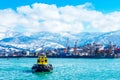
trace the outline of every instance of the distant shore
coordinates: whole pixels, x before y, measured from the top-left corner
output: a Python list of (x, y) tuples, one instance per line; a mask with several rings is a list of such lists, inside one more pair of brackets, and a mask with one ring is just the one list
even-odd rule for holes
[[(46, 56), (49, 58), (118, 58), (120, 57), (110, 56), (83, 56), (73, 55), (75, 56), (71, 55), (73, 56)], [(0, 58), (37, 58), (39, 56), (0, 56)]]

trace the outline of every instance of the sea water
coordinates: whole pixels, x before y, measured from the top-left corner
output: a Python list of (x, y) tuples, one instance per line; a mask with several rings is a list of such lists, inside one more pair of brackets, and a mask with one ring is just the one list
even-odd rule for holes
[(22, 58), (16, 59), (18, 58), (13, 58), (5, 59), (7, 58), (3, 58), (1, 59), (0, 60), (0, 80), (120, 80), (120, 59), (83, 59), (79, 58), (75, 59), (56, 58), (49, 58), (49, 63), (53, 65), (53, 71), (50, 72), (34, 73), (31, 72), (31, 68), (36, 62), (36, 58)]

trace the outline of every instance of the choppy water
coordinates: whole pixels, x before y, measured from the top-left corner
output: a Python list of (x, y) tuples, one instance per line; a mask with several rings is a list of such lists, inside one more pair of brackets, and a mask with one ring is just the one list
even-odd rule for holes
[(36, 63), (36, 59), (34, 58), (22, 58), (18, 59), (0, 59), (0, 80), (120, 80), (120, 59), (54, 59), (50, 58), (49, 60), (49, 64), (50, 63), (53, 65), (54, 69), (52, 72), (34, 73), (31, 72), (31, 68), (34, 63)]

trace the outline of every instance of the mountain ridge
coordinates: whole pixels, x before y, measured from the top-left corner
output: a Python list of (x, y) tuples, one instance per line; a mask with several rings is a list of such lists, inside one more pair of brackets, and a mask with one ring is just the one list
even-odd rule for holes
[(109, 41), (113, 42), (113, 44), (120, 45), (120, 34), (119, 36), (120, 30), (117, 31), (109, 32), (105, 33), (93, 32), (95, 33), (89, 32), (82, 32), (77, 34), (73, 34), (69, 32), (54, 33), (48, 32), (42, 32), (34, 33), (29, 35), (25, 35), (23, 32), (23, 34), (15, 32), (16, 33), (12, 32), (11, 32), (9, 36), (7, 32), (7, 36), (3, 38), (1, 38), (0, 42), (0, 46), (1, 48), (5, 48), (5, 49), (9, 47), (9, 48), (22, 49), (26, 49), (31, 50), (36, 49), (42, 47), (49, 49), (52, 48), (52, 49), (57, 48), (62, 48), (66, 47), (67, 40), (69, 40), (68, 42), (68, 46), (73, 47), (74, 47), (75, 41), (78, 40), (78, 45), (76, 46), (82, 46), (88, 43), (91, 43), (96, 42), (100, 43), (104, 45), (104, 44), (108, 44)]

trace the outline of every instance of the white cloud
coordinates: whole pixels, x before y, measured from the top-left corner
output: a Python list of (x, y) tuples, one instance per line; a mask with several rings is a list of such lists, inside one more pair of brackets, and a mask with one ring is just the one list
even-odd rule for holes
[(62, 7), (58, 7), (55, 5), (51, 5), (39, 3), (34, 3), (34, 4), (30, 6), (31, 5), (22, 6), (17, 8), (16, 11), (15, 11), (11, 9), (0, 10), (0, 32), (6, 32), (9, 30), (13, 31), (28, 32), (36, 32), (45, 31), (56, 32), (69, 31), (73, 33), (78, 33), (84, 31), (100, 31), (105, 32), (112, 31), (120, 29), (120, 12), (116, 11), (116, 12), (107, 13), (105, 14), (99, 11), (94, 10), (94, 8), (91, 3), (87, 3), (82, 5), (74, 6), (69, 6), (69, 5)]

